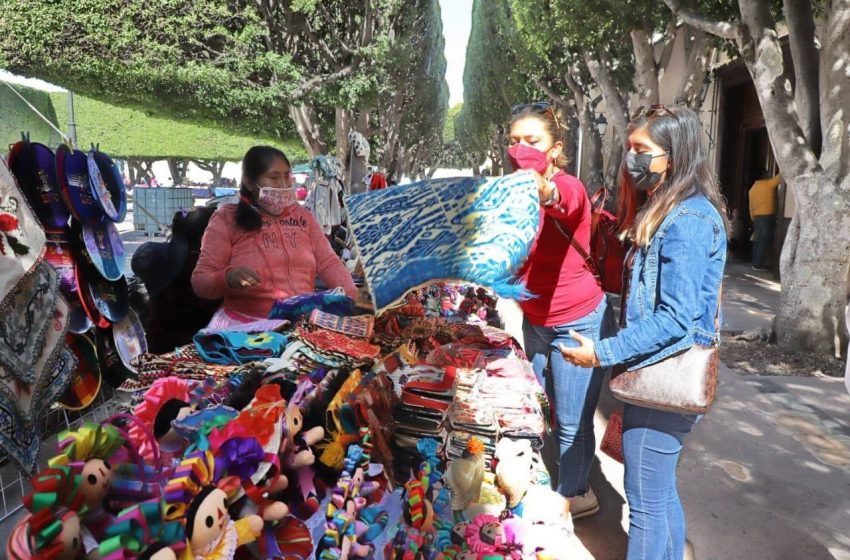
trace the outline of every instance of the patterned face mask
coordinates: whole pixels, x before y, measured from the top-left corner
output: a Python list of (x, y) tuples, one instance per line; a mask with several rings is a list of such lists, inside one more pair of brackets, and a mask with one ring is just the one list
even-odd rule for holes
[(271, 215), (276, 216), (280, 215), (288, 206), (294, 203), (295, 199), (295, 194), (293, 189), (289, 188), (281, 188), (261, 187), (259, 192), (258, 201), (259, 206), (265, 211)]

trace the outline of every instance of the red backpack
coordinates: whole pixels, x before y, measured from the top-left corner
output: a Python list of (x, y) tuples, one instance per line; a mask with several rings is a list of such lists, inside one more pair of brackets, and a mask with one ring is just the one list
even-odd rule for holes
[(562, 223), (557, 220), (552, 220), (560, 231), (586, 262), (601, 288), (606, 292), (618, 294), (622, 293), (624, 282), (624, 265), (628, 247), (627, 243), (620, 238), (620, 228), (617, 218), (604, 208), (607, 198), (607, 191), (606, 187), (602, 187), (590, 198), (591, 206), (591, 228), (590, 251), (589, 255)]

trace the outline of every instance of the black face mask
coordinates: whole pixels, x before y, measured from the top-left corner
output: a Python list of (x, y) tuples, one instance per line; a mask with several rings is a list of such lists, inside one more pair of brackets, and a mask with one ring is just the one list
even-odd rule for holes
[(639, 191), (648, 191), (660, 182), (662, 174), (650, 171), (650, 166), (653, 159), (657, 157), (661, 157), (667, 154), (662, 154), (655, 156), (648, 153), (639, 153), (627, 152), (626, 157), (627, 170), (633, 181), (635, 188)]

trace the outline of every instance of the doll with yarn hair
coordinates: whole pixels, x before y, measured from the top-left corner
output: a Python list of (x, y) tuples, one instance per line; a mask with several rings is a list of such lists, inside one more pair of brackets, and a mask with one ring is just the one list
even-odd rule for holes
[(177, 521), (164, 522), (165, 503), (159, 499), (153, 499), (141, 503), (121, 511), (107, 531), (107, 538), (100, 543), (99, 550), (102, 560), (176, 560), (177, 554), (185, 549), (185, 537), (183, 525)]
[(257, 515), (250, 515), (234, 521), (228, 511), (228, 500), (239, 486), (239, 481), (231, 477), (217, 480), (215, 458), (211, 452), (198, 452), (190, 455), (181, 462), (165, 489), (165, 521), (181, 521), (185, 529), (186, 547), (179, 560), (233, 560), (238, 547), (256, 540), (261, 534), (264, 526), (263, 519)]
[[(106, 530), (114, 518), (113, 512), (119, 509), (118, 505), (122, 500), (137, 501), (149, 498), (151, 490), (141, 481), (147, 476), (140, 459), (122, 431), (112, 424), (96, 424), (88, 423), (75, 430), (66, 430), (58, 435), (59, 454), (48, 461), (49, 467), (68, 467), (81, 478), (80, 491), (86, 510), (81, 515), (81, 521), (85, 529), (91, 533), (95, 541), (101, 541), (106, 535)], [(87, 552), (91, 552), (93, 544), (89, 544)]]
[[(158, 467), (171, 468), (179, 459), (186, 447), (186, 442), (172, 430), (172, 421), (182, 419), (192, 413), (193, 409), (190, 404), (192, 391), (198, 383), (175, 377), (165, 377), (155, 381), (145, 394), (144, 399), (132, 413), (139, 422), (130, 427), (129, 436), (147, 463), (152, 463), (156, 455), (162, 456)], [(146, 433), (153, 433), (155, 439), (152, 442)]]
[(84, 509), (83, 496), (80, 492), (80, 477), (67, 467), (45, 469), (31, 479), (32, 492), (24, 497), (23, 504), (30, 514), (14, 528), (6, 546), (6, 557), (10, 560), (80, 560), (86, 557), (83, 542), (82, 526), (77, 512)]
[(312, 467), (316, 460), (313, 448), (323, 440), (325, 435), (324, 428), (319, 425), (305, 430), (303, 417), (300, 407), (303, 403), (307, 395), (314, 387), (313, 383), (305, 380), (300, 383), (286, 406), (283, 439), (281, 446), (281, 461), (284, 472), (288, 471), (294, 475), (289, 477), (291, 482), (295, 481), (297, 487), (300, 491), (300, 505), (301, 513), (308, 517), (317, 511), (319, 506), (319, 499), (315, 484), (315, 479)]

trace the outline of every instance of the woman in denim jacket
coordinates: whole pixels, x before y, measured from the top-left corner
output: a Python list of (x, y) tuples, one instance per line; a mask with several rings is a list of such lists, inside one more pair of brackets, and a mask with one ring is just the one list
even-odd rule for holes
[[(615, 337), (593, 340), (574, 334), (579, 348), (561, 348), (565, 360), (585, 367), (622, 365), (632, 370), (655, 363), (698, 344), (707, 346), (717, 342), (719, 335), (715, 322), (720, 287), (725, 263), (728, 227), (725, 205), (707, 159), (698, 115), (689, 108), (653, 106), (639, 110), (633, 117), (629, 128), (626, 181), (639, 191), (647, 191), (650, 199), (637, 217), (631, 235), (636, 247), (627, 302), (626, 325)], [(685, 517), (676, 487), (675, 470), (685, 437), (699, 420), (698, 416), (671, 413), (626, 404), (623, 423), (623, 447), (625, 462), (625, 487), (630, 510), (628, 560), (682, 560), (685, 546)]]

